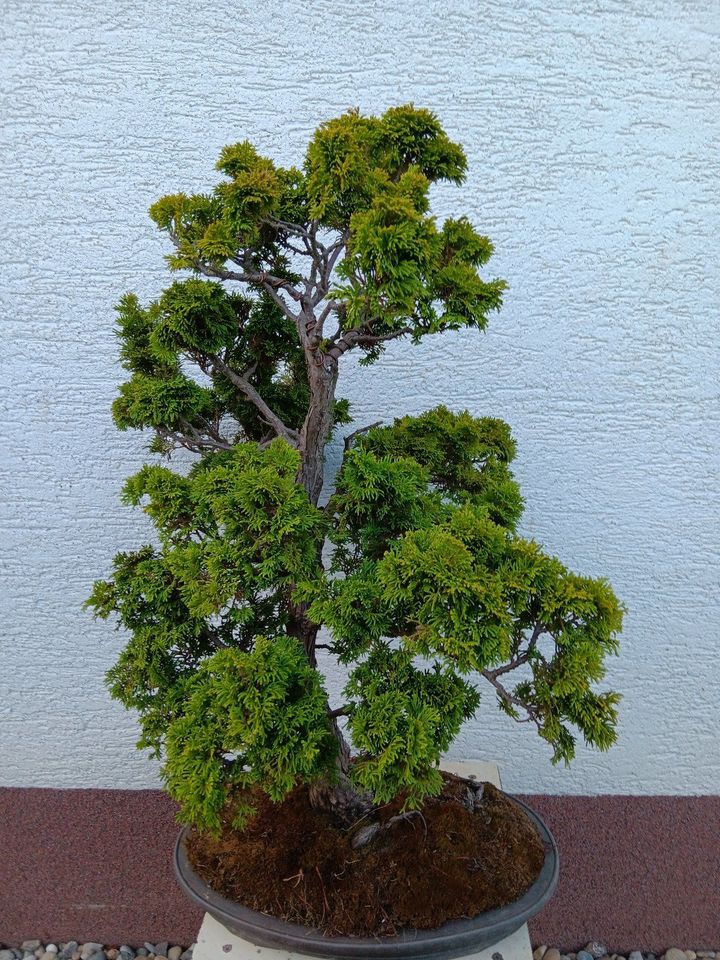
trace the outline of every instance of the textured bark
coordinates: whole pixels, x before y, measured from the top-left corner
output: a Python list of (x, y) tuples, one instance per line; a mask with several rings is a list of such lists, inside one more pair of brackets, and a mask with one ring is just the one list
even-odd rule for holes
[(317, 667), (315, 648), (316, 639), (319, 628), (314, 622), (309, 619), (306, 613), (306, 603), (296, 604), (291, 602), (288, 606), (290, 615), (287, 630), (288, 634), (297, 638), (302, 643), (309, 661), (313, 667)]
[[(335, 391), (339, 372), (337, 359), (324, 353), (320, 347), (322, 323), (315, 314), (314, 305), (306, 304), (298, 320), (298, 329), (305, 352), (310, 393), (310, 405), (300, 433), (299, 446), (301, 461), (299, 480), (306, 490), (311, 503), (317, 505), (323, 487), (324, 473), (324, 450), (333, 426), (334, 416)], [(310, 786), (310, 799), (313, 806), (327, 812), (347, 827), (365, 817), (372, 809), (371, 797), (358, 794), (349, 777), (350, 749), (339, 727), (336, 717), (331, 715), (328, 706), (331, 727), (338, 744), (335, 776), (322, 778)], [(303, 644), (310, 663), (317, 667), (315, 648), (318, 627), (306, 616), (305, 605), (290, 605), (291, 621), (287, 630), (300, 639)], [(318, 564), (322, 566), (322, 556), (319, 550)]]
[(350, 749), (335, 718), (331, 718), (331, 724), (339, 746), (336, 764), (336, 775), (334, 781), (329, 778), (320, 779), (311, 785), (309, 792), (311, 804), (318, 809), (328, 812), (342, 824), (347, 827), (367, 816), (374, 809), (370, 796), (358, 793), (349, 777), (350, 758)]
[(324, 449), (333, 425), (333, 412), (338, 374), (337, 362), (324, 357), (319, 363), (313, 355), (308, 363), (308, 373), (311, 395), (310, 405), (300, 435), (300, 450), (302, 458), (300, 481), (305, 488), (312, 503), (317, 504), (323, 485), (324, 457)]

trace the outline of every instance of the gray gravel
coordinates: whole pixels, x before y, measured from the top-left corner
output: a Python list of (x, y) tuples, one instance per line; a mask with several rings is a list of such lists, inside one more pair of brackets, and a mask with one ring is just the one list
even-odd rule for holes
[(663, 954), (657, 955), (647, 951), (635, 950), (627, 954), (610, 953), (603, 943), (596, 941), (590, 941), (584, 948), (576, 952), (568, 951), (545, 945), (538, 946), (533, 951), (533, 960), (559, 960), (584, 960), (716, 960), (720, 960), (720, 950), (683, 950), (675, 947), (669, 948)]
[(141, 957), (150, 960), (192, 960), (194, 943), (188, 947), (181, 945), (172, 945), (167, 941), (154, 944), (146, 941), (141, 947), (134, 948), (126, 944), (118, 946), (105, 945), (98, 942), (88, 942), (80, 943), (75, 940), (67, 942), (43, 944), (40, 940), (27, 940), (18, 945), (0, 945), (0, 960), (136, 960)]
[[(18, 945), (0, 945), (0, 960), (138, 960), (142, 958), (149, 960), (192, 960), (194, 944), (186, 948), (181, 945), (172, 945), (166, 941), (155, 944), (146, 941), (142, 946), (134, 947), (124, 944), (117, 946), (91, 942), (80, 943), (75, 940), (67, 942), (43, 944), (40, 940), (27, 940)], [(720, 960), (720, 950), (668, 948), (664, 954), (656, 955), (647, 951), (635, 950), (626, 954), (610, 953), (600, 941), (590, 941), (584, 949), (574, 952), (544, 945), (536, 947), (533, 951), (533, 960)]]

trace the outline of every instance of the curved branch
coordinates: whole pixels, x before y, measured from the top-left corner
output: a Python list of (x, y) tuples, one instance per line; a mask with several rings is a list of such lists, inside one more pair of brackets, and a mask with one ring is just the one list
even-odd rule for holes
[(282, 220), (272, 217), (265, 217), (264, 222), (273, 227), (284, 232), (309, 239), (310, 235), (310, 231), (298, 224)]
[(536, 622), (526, 648), (521, 654), (519, 648), (524, 638), (521, 632), (516, 637), (513, 646), (513, 656), (508, 662), (494, 669), (486, 669), (482, 674), (493, 683), (499, 677), (518, 668), (529, 661), (532, 653), (536, 650), (538, 640), (542, 633), (546, 631), (546, 625), (541, 622)]
[(541, 719), (537, 711), (533, 705), (529, 704), (508, 691), (493, 675), (493, 671), (484, 670), (480, 673), (484, 677), (491, 683), (498, 693), (498, 697), (510, 707), (520, 706), (528, 714), (527, 721), (533, 721), (540, 729), (541, 725)]
[(239, 273), (238, 272), (204, 264), (200, 261), (195, 261), (195, 268), (202, 274), (209, 277), (253, 284), (261, 286), (281, 309), (285, 315), (293, 321), (297, 321), (297, 315), (293, 313), (278, 292), (279, 288), (285, 290), (291, 298), (297, 301), (301, 301), (301, 296), (289, 282), (270, 273), (264, 271)]
[(390, 341), (414, 332), (417, 328), (406, 326), (400, 329), (386, 334), (376, 335), (365, 333), (359, 329), (354, 329), (346, 332), (328, 349), (327, 354), (337, 361), (345, 352), (357, 346), (371, 346)]
[(249, 381), (226, 364), (224, 360), (217, 355), (209, 354), (208, 358), (212, 365), (212, 369), (220, 372), (237, 387), (256, 408), (265, 422), (274, 430), (277, 435), (282, 437), (295, 448), (299, 446), (299, 436), (298, 432), (287, 426), (269, 406)]
[(383, 420), (379, 420), (367, 425), (359, 428), (345, 436), (344, 441), (344, 450), (346, 451), (350, 449), (355, 438), (383, 424)]
[(202, 453), (208, 450), (224, 451), (232, 449), (232, 444), (219, 438), (215, 439), (204, 435), (185, 420), (180, 420), (184, 432), (171, 430), (165, 427), (155, 427), (156, 433), (164, 439), (169, 440), (195, 453)]
[[(288, 317), (294, 321), (298, 319), (278, 293), (279, 288), (285, 290), (291, 298), (297, 302), (302, 302), (302, 296), (286, 278), (279, 277), (269, 272), (254, 270), (245, 259), (231, 258), (242, 267), (244, 272), (239, 272), (208, 264), (196, 257), (192, 259), (193, 268), (203, 275), (213, 278), (253, 284), (261, 286)], [(181, 242), (175, 230), (168, 230), (168, 235), (176, 248), (181, 250)]]

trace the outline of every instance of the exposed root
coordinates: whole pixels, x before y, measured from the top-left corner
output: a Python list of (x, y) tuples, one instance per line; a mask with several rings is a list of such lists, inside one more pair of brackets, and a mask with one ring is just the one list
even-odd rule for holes
[(419, 817), (423, 824), (426, 838), (427, 836), (427, 823), (424, 816), (420, 810), (411, 810), (392, 816), (386, 821), (382, 823), (375, 821), (361, 826), (353, 835), (351, 841), (351, 845), (354, 849), (358, 849), (372, 842), (379, 834), (388, 830), (400, 821), (409, 821), (415, 816)]

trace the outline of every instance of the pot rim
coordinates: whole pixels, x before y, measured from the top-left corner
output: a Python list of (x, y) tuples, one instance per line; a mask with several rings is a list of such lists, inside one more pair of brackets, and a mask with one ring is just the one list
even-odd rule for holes
[[(480, 930), (486, 943), (498, 942), (519, 928), (548, 902), (556, 887), (559, 873), (559, 854), (554, 838), (538, 815), (516, 797), (504, 794), (513, 802), (520, 806), (533, 822), (545, 847), (545, 859), (539, 875), (522, 897), (505, 906), (481, 913), (472, 918), (452, 920), (434, 929), (404, 928), (394, 935), (368, 937), (326, 935), (319, 929), (287, 921), (256, 911), (230, 900), (213, 890), (195, 871), (189, 862), (185, 848), (185, 840), (192, 828), (183, 826), (176, 841), (173, 862), (176, 876), (181, 887), (192, 900), (231, 929), (240, 926), (252, 943), (273, 944), (282, 948), (322, 957), (371, 958), (387, 957), (404, 958), (459, 955), (476, 947)], [(497, 930), (497, 940), (491, 939)]]

